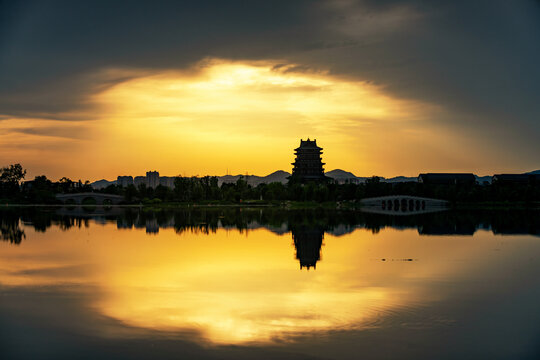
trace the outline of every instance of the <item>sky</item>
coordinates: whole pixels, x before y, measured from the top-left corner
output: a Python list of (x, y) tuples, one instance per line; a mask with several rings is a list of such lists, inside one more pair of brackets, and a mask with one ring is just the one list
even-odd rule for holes
[(479, 175), (540, 170), (540, 1), (401, 1), (397, 0), (363, 1), (337, 0), (313, 1), (0, 1), (0, 167), (19, 162), (28, 170), (27, 179), (43, 174), (54, 180), (64, 176), (82, 180), (114, 179), (119, 175), (142, 175), (149, 170), (157, 170), (163, 175), (268, 174), (276, 170), (290, 171), (299, 139), (317, 139), (327, 170), (340, 168), (361, 176), (415, 176), (422, 172), (473, 172)]

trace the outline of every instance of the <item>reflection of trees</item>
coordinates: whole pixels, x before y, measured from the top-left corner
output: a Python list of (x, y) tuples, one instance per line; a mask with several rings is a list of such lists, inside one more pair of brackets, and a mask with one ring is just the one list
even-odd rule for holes
[(70, 229), (74, 227), (79, 228), (83, 227), (88, 228), (89, 226), (89, 219), (87, 218), (82, 218), (65, 216), (57, 220), (57, 223), (59, 227), (62, 231), (65, 231)]
[(0, 219), (0, 236), (2, 241), (8, 241), (12, 244), (21, 244), (22, 239), (26, 237), (24, 230), (21, 229), (19, 225), (19, 217), (12, 214), (2, 214), (2, 217)]
[(51, 215), (49, 211), (38, 211), (35, 209), (31, 209), (21, 214), (21, 219), (26, 223), (31, 223), (37, 232), (45, 232), (52, 224), (53, 217)]
[(88, 213), (79, 208), (63, 209), (27, 207), (23, 208), (0, 208), (0, 218), (2, 222), (2, 239), (16, 243), (20, 242), (24, 236), (24, 232), (19, 236), (16, 230), (20, 220), (27, 226), (33, 226), (35, 230), (43, 232), (52, 226), (58, 226), (62, 231), (74, 228), (89, 227), (91, 219), (103, 222), (114, 221), (119, 229), (130, 228), (144, 229), (149, 233), (158, 233), (160, 228), (172, 228), (179, 234), (190, 232), (207, 234), (216, 232), (219, 228), (230, 229), (246, 232), (262, 227), (280, 234), (291, 231), (297, 247), (303, 253), (304, 239), (310, 236), (315, 239), (314, 233), (310, 233), (311, 229), (322, 237), (325, 232), (338, 236), (352, 232), (357, 228), (369, 229), (375, 233), (386, 227), (418, 229), (420, 235), (471, 235), (479, 228), (490, 229), (497, 234), (525, 234), (540, 235), (540, 210), (499, 210), (451, 211), (405, 216), (382, 215), (357, 211), (318, 209), (288, 210), (280, 208), (191, 208), (150, 210), (135, 208), (122, 208), (111, 211)]

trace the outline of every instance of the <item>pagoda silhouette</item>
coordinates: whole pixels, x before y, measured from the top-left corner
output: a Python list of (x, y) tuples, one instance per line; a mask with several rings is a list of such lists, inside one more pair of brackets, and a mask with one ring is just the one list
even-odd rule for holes
[(322, 161), (321, 155), (323, 149), (316, 144), (316, 138), (312, 141), (308, 138), (306, 141), (302, 140), (299, 147), (295, 149), (296, 158), (294, 164), (293, 162), (292, 178), (300, 182), (315, 181), (323, 181), (327, 180), (324, 174), (324, 170), (323, 165), (326, 165)]

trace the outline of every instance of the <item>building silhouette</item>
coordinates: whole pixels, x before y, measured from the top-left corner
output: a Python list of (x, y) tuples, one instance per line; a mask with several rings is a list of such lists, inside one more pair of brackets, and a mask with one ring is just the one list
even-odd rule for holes
[(117, 179), (117, 185), (122, 187), (126, 187), (130, 185), (133, 185), (134, 181), (132, 176), (118, 176)]
[(139, 187), (141, 185), (145, 185), (146, 187), (155, 189), (159, 185), (167, 187), (173, 189), (175, 186), (174, 182), (175, 182), (176, 177), (160, 176), (158, 171), (148, 171), (145, 176), (118, 176), (116, 182), (117, 185), (121, 187), (126, 187), (130, 185), (134, 185), (135, 187)]
[(177, 177), (166, 177), (160, 176), (159, 179), (159, 184), (166, 187), (173, 189), (174, 189), (175, 185), (174, 182), (176, 178)]
[(134, 179), (134, 185), (135, 187), (139, 187), (141, 185), (147, 185), (146, 179), (147, 180), (145, 176), (135, 176)]
[(317, 146), (315, 138), (312, 142), (309, 138), (306, 141), (302, 140), (299, 147), (295, 149), (296, 160), (293, 164), (292, 177), (302, 182), (309, 181), (318, 181), (325, 180), (324, 170), (321, 156), (322, 152), (322, 148)]
[(160, 181), (159, 172), (155, 171), (150, 171), (146, 172), (146, 186), (154, 189), (160, 184)]

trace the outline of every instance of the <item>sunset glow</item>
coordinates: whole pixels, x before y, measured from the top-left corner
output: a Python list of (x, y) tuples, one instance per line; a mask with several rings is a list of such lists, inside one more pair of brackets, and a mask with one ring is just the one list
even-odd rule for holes
[[(488, 268), (488, 261), (500, 261), (496, 252), (480, 261), (472, 260), (496, 242), (488, 232), (480, 232), (472, 239), (437, 238), (425, 237), (419, 240), (416, 231), (385, 230), (376, 237), (368, 231), (360, 230), (339, 238), (327, 234), (322, 251), (323, 260), (316, 271), (299, 271), (289, 233), (279, 236), (263, 229), (243, 233), (221, 229), (210, 235), (185, 232), (181, 238), (171, 230), (163, 230), (156, 239), (139, 230), (117, 231), (116, 226), (110, 223), (103, 226), (90, 222), (91, 238), (85, 228), (64, 232), (54, 227), (45, 234), (35, 233), (27, 227), (28, 235), (34, 239), (14, 258), (1, 257), (2, 284), (12, 286), (44, 286), (58, 282), (66, 284), (77, 283), (96, 287), (97, 300), (89, 306), (100, 313), (135, 327), (200, 333), (202, 341), (227, 344), (292, 340), (296, 337), (336, 329), (358, 329), (374, 327), (387, 313), (416, 304), (439, 300), (445, 297), (445, 292), (430, 293), (427, 289), (414, 285), (422, 279), (444, 277), (456, 280), (473, 269), (480, 274)], [(47, 248), (56, 248), (53, 258), (36, 257)], [(457, 258), (468, 260), (458, 267), (448, 260)], [(420, 258), (412, 262), (392, 261), (407, 258), (412, 254)], [(91, 246), (86, 242), (92, 238)]]
[[(407, 146), (409, 141), (417, 141), (420, 136), (434, 145), (438, 136), (425, 127), (424, 121), (437, 112), (435, 106), (394, 98), (386, 94), (383, 88), (364, 82), (350, 81), (319, 72), (294, 72), (295, 66), (264, 62), (249, 63), (210, 59), (184, 71), (141, 72), (92, 96), (88, 101), (93, 107), (94, 120), (89, 122), (72, 122), (31, 119), (7, 119), (2, 122), (2, 146), (7, 157), (17, 155), (23, 163), (36, 164), (29, 167), (31, 172), (46, 168), (60, 175), (59, 169), (69, 167), (76, 173), (90, 177), (98, 173), (110, 178), (123, 174), (142, 174), (149, 169), (158, 169), (163, 174), (187, 176), (232, 173), (266, 174), (279, 169), (289, 171), (293, 148), (301, 137), (317, 138), (327, 150), (324, 155), (329, 169), (353, 165), (358, 173), (389, 172), (398, 165), (382, 147), (393, 142)], [(35, 162), (37, 154), (48, 154), (48, 158)], [(91, 173), (86, 165), (90, 162), (94, 165)], [(373, 163), (386, 156), (384, 163)], [(71, 153), (69, 157), (59, 155), (67, 151)], [(116, 72), (110, 69), (108, 76)]]
[(540, 104), (540, 2), (492, 0), (431, 2), (395, 0), (185, 1), (0, 0), (0, 329), (1, 359), (193, 359), (202, 360), (283, 359), (538, 359), (540, 280)]

